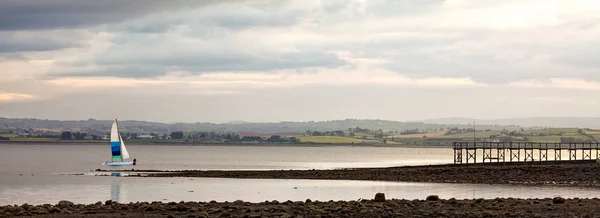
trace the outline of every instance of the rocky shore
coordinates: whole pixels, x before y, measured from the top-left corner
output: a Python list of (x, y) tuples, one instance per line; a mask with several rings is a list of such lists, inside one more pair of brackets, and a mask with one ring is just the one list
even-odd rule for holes
[(596, 187), (600, 186), (600, 165), (593, 160), (589, 161), (570, 161), (515, 163), (494, 163), (463, 165), (444, 165), (414, 166), (383, 168), (367, 168), (324, 170), (280, 170), (258, 171), (219, 171), (215, 170), (203, 171), (199, 170), (179, 171), (124, 170), (120, 172), (128, 172), (134, 176), (159, 177), (209, 177), (232, 178), (279, 179), (312, 179), (335, 180), (362, 180), (385, 181), (421, 182), (444, 183), (463, 183), (541, 185), (585, 186)]
[(600, 199), (564, 199), (559, 197), (543, 199), (494, 199), (486, 200), (480, 199), (462, 200), (450, 199), (444, 200), (434, 196), (428, 196), (426, 200), (413, 200), (385, 199), (384, 193), (378, 193), (373, 200), (347, 201), (335, 201), (323, 202), (307, 200), (299, 202), (286, 201), (288, 202), (267, 201), (260, 203), (252, 203), (240, 201), (230, 202), (148, 202), (120, 203), (109, 201), (86, 205), (73, 203), (68, 201), (61, 201), (55, 205), (19, 205), (0, 206), (0, 217), (15, 217), (24, 216), (47, 217), (188, 217), (599, 217), (600, 213), (596, 208), (600, 207)]

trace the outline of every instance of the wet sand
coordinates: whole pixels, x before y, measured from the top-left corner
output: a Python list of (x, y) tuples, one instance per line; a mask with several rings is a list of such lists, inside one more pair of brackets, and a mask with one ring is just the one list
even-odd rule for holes
[(338, 201), (320, 202), (307, 200), (302, 202), (276, 202), (250, 203), (241, 201), (229, 202), (140, 202), (123, 204), (109, 201), (85, 205), (62, 201), (55, 205), (42, 205), (0, 206), (0, 217), (26, 216), (47, 217), (188, 217), (596, 217), (600, 216), (600, 199), (563, 199), (558, 197), (553, 199), (498, 199), (485, 200), (481, 199), (463, 200), (450, 199), (446, 200), (438, 199), (434, 196), (430, 196), (427, 200), (370, 199), (357, 201)]
[[(276, 179), (309, 179), (332, 180), (360, 180), (383, 181), (421, 182), (444, 183), (505, 184), (538, 185), (571, 186), (579, 186), (600, 187), (600, 165), (594, 160), (586, 160), (583, 161), (522, 162), (516, 163), (494, 163), (463, 165), (456, 165), (452, 164), (444, 165), (413, 166), (382, 168), (364, 168), (321, 170), (278, 170), (256, 171), (226, 171), (210, 170), (206, 171), (198, 170), (173, 171), (139, 170), (122, 170), (119, 172), (129, 172), (132, 176), (151, 177), (206, 177), (229, 178)], [(98, 169), (97, 172), (118, 172)]]

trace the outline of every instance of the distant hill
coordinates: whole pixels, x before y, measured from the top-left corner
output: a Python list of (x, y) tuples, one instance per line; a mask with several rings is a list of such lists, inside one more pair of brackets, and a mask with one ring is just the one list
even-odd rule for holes
[[(346, 119), (344, 120), (339, 120), (311, 122), (288, 122), (266, 123), (251, 123), (240, 121), (219, 124), (211, 123), (175, 123), (171, 124), (142, 121), (135, 121), (123, 120), (119, 121), (120, 129), (127, 132), (141, 132), (146, 133), (153, 132), (192, 131), (205, 132), (216, 131), (243, 132), (270, 133), (293, 132), (302, 133), (308, 130), (315, 131), (327, 131), (344, 130), (357, 127), (376, 130), (381, 129), (385, 131), (396, 131), (401, 132), (407, 130), (418, 129), (424, 131), (443, 131), (448, 128), (454, 127), (465, 128), (469, 128), (469, 125), (441, 124), (418, 122), (404, 122), (384, 120), (372, 120)], [(67, 121), (34, 119), (0, 118), (0, 129), (42, 129), (58, 131), (68, 130), (70, 131), (99, 132), (107, 132), (112, 124), (112, 120), (97, 120), (93, 119), (74, 121)], [(487, 125), (483, 126), (478, 124), (477, 128), (498, 130), (505, 129), (511, 130), (520, 128), (522, 127), (511, 125), (502, 126), (496, 125)]]
[[(241, 121), (234, 121), (220, 124), (212, 123), (174, 123), (170, 124), (154, 122), (125, 120), (119, 121), (121, 130), (128, 132), (148, 133), (153, 132), (167, 133), (172, 131), (223, 132), (266, 133), (289, 133), (293, 132), (300, 133), (309, 131), (327, 131), (344, 130), (357, 127), (375, 130), (380, 129), (387, 131), (403, 131), (417, 129), (430, 132), (443, 131), (451, 127), (470, 128), (473, 120), (469, 118), (441, 118), (410, 122), (368, 119), (353, 119), (322, 121), (298, 122), (256, 123)], [(600, 129), (600, 118), (572, 117), (538, 117), (533, 118), (487, 119), (475, 119), (477, 129), (506, 130), (517, 130), (521, 128), (541, 128), (545, 127), (586, 128)], [(23, 129), (38, 129), (60, 131), (107, 132), (112, 124), (112, 120), (71, 120), (66, 121), (24, 118), (0, 118), (0, 130)]]
[(447, 125), (466, 124), (472, 123), (475, 120), (476, 125), (489, 125), (493, 124), (502, 125), (516, 125), (530, 127), (544, 127), (567, 128), (589, 128), (596, 129), (600, 128), (600, 117), (531, 117), (529, 118), (518, 118), (496, 119), (483, 119), (461, 118), (444, 118), (423, 120), (424, 123), (431, 123)]
[(243, 121), (230, 121), (222, 124), (248, 124), (253, 122)]

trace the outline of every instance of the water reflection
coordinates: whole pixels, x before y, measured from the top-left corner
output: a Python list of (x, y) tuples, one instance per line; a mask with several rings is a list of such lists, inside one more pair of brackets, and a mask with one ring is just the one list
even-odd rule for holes
[[(110, 198), (112, 201), (121, 202), (121, 181), (117, 180), (112, 180), (110, 184)], [(119, 172), (113, 172), (112, 171), (111, 176), (117, 177), (121, 177), (121, 173)]]
[(147, 178), (129, 177), (122, 172), (120, 176), (109, 172), (104, 176), (67, 176), (37, 175), (35, 180), (22, 176), (0, 176), (0, 205), (15, 204), (54, 204), (62, 200), (66, 200), (78, 203), (93, 203), (110, 199), (119, 203), (162, 201), (230, 201), (240, 200), (254, 202), (263, 202), (267, 200), (288, 201), (303, 201), (307, 199), (323, 201), (336, 200), (343, 200), (372, 199), (375, 193), (384, 192), (388, 198), (407, 199), (424, 199), (429, 195), (436, 195), (444, 199), (452, 198), (463, 199), (483, 198), (488, 199), (499, 198), (551, 198), (557, 196), (568, 198), (592, 198), (600, 196), (600, 189), (571, 187), (547, 187), (471, 184), (454, 184), (354, 181), (302, 180), (232, 179), (206, 178)]

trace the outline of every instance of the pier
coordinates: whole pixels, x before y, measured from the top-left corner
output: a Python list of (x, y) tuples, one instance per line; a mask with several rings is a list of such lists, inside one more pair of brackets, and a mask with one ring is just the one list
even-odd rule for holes
[(490, 163), (497, 162), (531, 162), (571, 160), (595, 160), (600, 159), (600, 143), (548, 143), (526, 142), (453, 142), (454, 158), (454, 164)]

